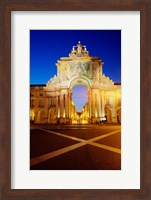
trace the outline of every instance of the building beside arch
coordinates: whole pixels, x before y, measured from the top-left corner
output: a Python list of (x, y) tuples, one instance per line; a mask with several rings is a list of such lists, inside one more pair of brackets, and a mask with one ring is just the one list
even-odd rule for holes
[[(108, 77), (103, 74), (102, 68), (104, 63), (96, 56), (89, 56), (86, 46), (81, 45), (79, 41), (76, 46), (73, 46), (72, 50), (68, 57), (61, 57), (57, 62), (57, 75), (56, 75), (48, 81), (46, 85), (31, 85), (30, 90), (30, 118), (33, 123), (48, 123), (57, 124), (61, 123), (68, 124), (89, 124), (98, 123), (102, 121), (105, 121), (109, 123), (121, 123), (121, 84), (115, 83)], [(83, 85), (87, 88), (88, 92), (88, 101), (85, 105), (80, 113), (76, 111), (74, 103), (72, 99), (72, 88), (77, 85)]]

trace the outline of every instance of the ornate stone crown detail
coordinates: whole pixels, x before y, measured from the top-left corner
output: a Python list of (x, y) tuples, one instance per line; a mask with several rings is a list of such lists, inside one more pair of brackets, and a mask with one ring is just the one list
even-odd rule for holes
[(79, 40), (77, 45), (72, 47), (71, 54), (70, 52), (69, 57), (73, 58), (76, 57), (85, 57), (89, 56), (89, 51), (88, 53), (87, 49), (85, 45), (81, 45), (81, 43)]

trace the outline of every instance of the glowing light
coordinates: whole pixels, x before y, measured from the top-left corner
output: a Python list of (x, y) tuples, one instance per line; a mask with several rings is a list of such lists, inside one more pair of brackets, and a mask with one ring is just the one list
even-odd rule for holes
[(30, 110), (30, 119), (33, 120), (34, 120), (35, 116), (35, 114), (34, 110)]
[(63, 114), (63, 118), (65, 118), (65, 110), (64, 108)]
[(58, 106), (58, 118), (60, 118), (60, 108)]

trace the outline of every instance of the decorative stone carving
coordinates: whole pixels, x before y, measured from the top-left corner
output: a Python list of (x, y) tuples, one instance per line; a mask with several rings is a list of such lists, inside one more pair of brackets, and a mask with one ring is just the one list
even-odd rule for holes
[(59, 88), (60, 86), (60, 78), (55, 75), (55, 76), (48, 81), (47, 86), (48, 87), (53, 89), (54, 88)]
[(80, 61), (82, 62), (74, 62), (70, 63), (70, 78), (74, 77), (72, 76), (78, 76), (76, 75), (80, 76), (84, 76), (88, 77), (90, 73), (90, 63), (88, 62), (84, 62)]
[(99, 82), (102, 87), (103, 85), (104, 89), (105, 87), (108, 88), (106, 87), (112, 88), (116, 88), (116, 86), (115, 86), (113, 81), (109, 79), (109, 77), (104, 76), (106, 75), (102, 75), (100, 78)]
[(81, 45), (81, 44), (80, 40), (76, 46), (73, 46), (71, 53), (70, 52), (69, 57), (73, 58), (80, 57), (87, 57), (88, 56), (88, 52), (86, 46), (85, 45)]

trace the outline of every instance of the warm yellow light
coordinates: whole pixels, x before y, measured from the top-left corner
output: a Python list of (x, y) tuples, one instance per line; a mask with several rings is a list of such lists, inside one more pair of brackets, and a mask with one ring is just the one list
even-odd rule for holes
[(65, 118), (65, 109), (63, 113), (63, 118)]
[(121, 97), (121, 93), (117, 92), (116, 95), (118, 98)]
[(60, 118), (60, 108), (58, 108), (58, 118)]
[(31, 120), (34, 120), (35, 115), (34, 110), (30, 110), (30, 116)]
[(86, 120), (82, 120), (82, 124), (88, 124), (88, 121)]

